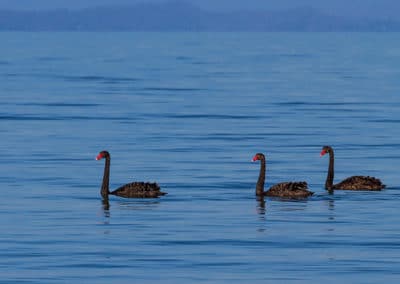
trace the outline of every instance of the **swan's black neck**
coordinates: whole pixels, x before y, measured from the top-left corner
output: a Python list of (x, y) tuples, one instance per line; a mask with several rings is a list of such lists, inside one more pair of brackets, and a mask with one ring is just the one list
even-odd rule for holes
[(109, 185), (110, 167), (110, 156), (106, 156), (105, 159), (106, 160), (105, 163), (103, 179), (101, 189), (101, 195), (103, 198), (104, 199), (108, 199), (109, 189)]
[(329, 152), (329, 163), (328, 172), (325, 185), (325, 189), (330, 190), (334, 189), (333, 188), (334, 170), (334, 153), (332, 147)]
[(259, 196), (263, 196), (264, 194), (265, 175), (266, 173), (266, 162), (265, 157), (262, 157), (260, 160), (260, 171), (259, 176), (256, 187), (256, 195)]

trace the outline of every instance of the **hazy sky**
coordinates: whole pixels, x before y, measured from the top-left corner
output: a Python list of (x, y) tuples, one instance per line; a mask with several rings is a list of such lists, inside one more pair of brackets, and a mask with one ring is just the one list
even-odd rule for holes
[[(400, 0), (179, 0), (191, 3), (208, 10), (220, 10), (255, 9), (272, 10), (292, 8), (300, 6), (311, 6), (335, 15), (356, 16), (374, 16), (396, 18), (400, 18)], [(133, 4), (141, 2), (166, 2), (171, 0), (77, 0), (0, 0), (0, 9), (45, 9), (64, 8), (77, 9), (87, 7), (111, 4)]]

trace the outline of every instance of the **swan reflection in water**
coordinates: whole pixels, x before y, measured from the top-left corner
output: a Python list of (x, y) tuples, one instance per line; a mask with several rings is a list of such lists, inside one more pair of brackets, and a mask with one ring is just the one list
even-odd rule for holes
[(108, 218), (110, 217), (110, 206), (108, 198), (104, 199), (102, 199), (102, 207), (104, 214), (105, 217)]
[[(257, 196), (257, 214), (262, 215), (262, 216), (266, 214), (266, 204), (265, 200), (263, 196)], [(264, 217), (263, 219), (265, 219)]]
[[(119, 202), (119, 209), (138, 210), (145, 210), (154, 209), (154, 207), (159, 205), (161, 203), (157, 200), (152, 199), (151, 201), (148, 199), (138, 199), (136, 200)], [(110, 205), (109, 200), (108, 198), (104, 198), (103, 200), (102, 198), (102, 210), (105, 218), (110, 218)]]

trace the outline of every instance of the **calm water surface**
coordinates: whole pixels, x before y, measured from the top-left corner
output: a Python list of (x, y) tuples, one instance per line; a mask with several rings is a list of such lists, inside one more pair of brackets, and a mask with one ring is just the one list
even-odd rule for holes
[[(0, 202), (0, 283), (214, 283), (396, 283), (400, 281), (399, 163), (400, 83), (400, 38), (398, 34), (317, 34), (146, 33), (0, 33), (0, 123), (1, 143), (0, 185), (3, 193)], [(99, 193), (104, 161), (94, 161), (98, 151), (108, 149), (112, 155), (111, 188), (134, 180), (157, 181), (168, 195), (156, 200), (131, 200), (111, 197), (109, 211), (103, 208)], [(253, 194), (260, 165), (249, 161), (257, 151), (267, 154), (267, 185), (288, 180), (306, 180), (316, 195), (305, 201), (291, 202), (271, 199), (257, 200)], [(329, 159), (319, 157), (321, 145), (333, 145), (336, 151), (336, 182), (355, 173), (380, 177), (388, 187), (383, 192), (336, 192), (331, 196), (323, 189)]]

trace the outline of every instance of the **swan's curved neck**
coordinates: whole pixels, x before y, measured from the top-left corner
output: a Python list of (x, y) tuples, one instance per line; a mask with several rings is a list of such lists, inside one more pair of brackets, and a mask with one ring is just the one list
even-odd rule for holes
[(334, 170), (334, 153), (332, 148), (329, 152), (329, 161), (328, 172), (325, 185), (325, 189), (330, 190), (334, 189), (333, 188)]
[(266, 173), (266, 162), (265, 158), (264, 158), (260, 160), (260, 171), (259, 176), (256, 187), (256, 195), (259, 196), (263, 196), (264, 194), (265, 175)]
[(110, 158), (109, 156), (104, 159), (106, 159), (105, 163), (103, 179), (101, 189), (101, 194), (103, 198), (104, 199), (108, 199), (109, 189), (109, 185), (110, 167)]

